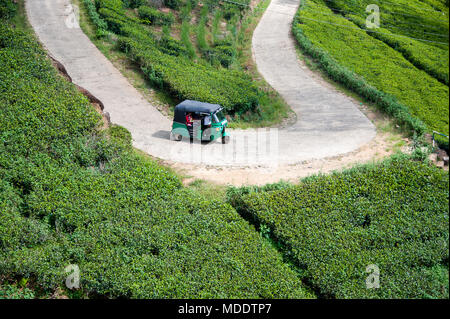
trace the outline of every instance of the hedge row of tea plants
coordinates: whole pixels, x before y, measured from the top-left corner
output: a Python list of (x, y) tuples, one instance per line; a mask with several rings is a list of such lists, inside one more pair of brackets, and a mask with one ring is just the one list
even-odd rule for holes
[(144, 5), (148, 5), (150, 2), (150, 0), (123, 0), (124, 7), (125, 6), (129, 8), (137, 8)]
[[(449, 25), (448, 18), (449, 10), (444, 4), (437, 1), (428, 5), (424, 4), (420, 1), (399, 0), (398, 3), (386, 2), (381, 2), (377, 3), (381, 14), (380, 27), (376, 32), (369, 32), (370, 35), (386, 43), (396, 50), (402, 53), (405, 58), (417, 67), (425, 71), (429, 74), (448, 86), (449, 74), (449, 54), (448, 45)], [(366, 28), (365, 24), (367, 15), (365, 8), (374, 2), (370, 0), (358, 1), (347, 1), (339, 0), (332, 2), (325, 2), (329, 7), (337, 11), (338, 13), (356, 23), (361, 28)]]
[[(270, 185), (262, 189), (256, 188), (231, 189), (228, 194), (229, 200), (241, 214), (259, 226), (262, 232), (269, 233), (271, 237), (300, 270), (305, 279), (321, 296), (340, 298), (448, 298), (449, 229), (449, 178), (448, 173), (422, 162), (415, 162), (404, 156), (396, 156), (379, 164), (362, 166), (327, 176), (320, 175), (306, 178), (297, 186), (282, 184)], [(368, 265), (376, 265), (379, 269), (379, 288), (367, 289), (366, 280), (373, 270), (366, 272)]]
[(152, 7), (146, 6), (140, 6), (138, 9), (138, 13), (139, 17), (143, 20), (144, 23), (155, 25), (171, 25), (174, 21), (174, 17), (172, 13), (167, 13), (161, 12), (158, 10)]
[[(423, 42), (411, 39), (394, 36), (390, 35), (391, 31), (382, 29), (377, 33), (370, 33), (368, 34), (384, 42), (400, 53), (417, 68), (423, 70), (439, 81), (448, 86), (449, 84), (449, 50), (425, 44)], [(363, 20), (355, 17), (352, 20), (361, 27), (364, 27)]]
[[(0, 183), (0, 278), (28, 278), (47, 291), (64, 285), (66, 275), (63, 270), (71, 263), (79, 266), (82, 291), (90, 296), (164, 298), (300, 298), (307, 296), (296, 273), (283, 262), (278, 252), (267, 244), (255, 230), (227, 203), (209, 200), (183, 187), (175, 175), (155, 162), (137, 155), (131, 147), (131, 136), (122, 128), (114, 126), (105, 131), (100, 131), (101, 117), (73, 85), (59, 76), (34, 38), (16, 29), (1, 24), (0, 29)], [(18, 294), (8, 287), (7, 293)]]
[(183, 1), (181, 0), (164, 0), (164, 5), (170, 8), (174, 9), (178, 9), (183, 3)]
[(95, 3), (91, 0), (83, 0), (83, 3), (92, 22), (95, 26), (96, 27), (96, 31), (97, 37), (101, 37), (107, 34), (108, 25), (107, 24), (99, 15), (96, 8)]
[(436, 47), (447, 48), (441, 43), (436, 42), (448, 42), (448, 38), (444, 37), (449, 33), (449, 20), (448, 22), (449, 9), (448, 4), (444, 4), (446, 0), (427, 0), (429, 1), (415, 0), (380, 1), (360, 0), (335, 0), (331, 1), (325, 1), (325, 4), (336, 12), (349, 17), (354, 16), (364, 17), (364, 21), (369, 14), (366, 11), (366, 7), (371, 4), (375, 4), (379, 7), (380, 17), (380, 27), (391, 30), (396, 34), (403, 35), (419, 39), (427, 40), (432, 42), (422, 41)]
[(258, 106), (260, 94), (259, 90), (252, 82), (251, 78), (242, 71), (225, 69), (226, 68), (212, 66), (208, 63), (195, 62), (188, 58), (180, 55), (176, 56), (167, 53), (164, 48), (160, 48), (155, 41), (155, 36), (141, 24), (137, 18), (129, 17), (124, 12), (121, 0), (98, 0), (98, 11), (101, 17), (107, 22), (109, 30), (120, 35), (119, 48), (128, 54), (129, 58), (140, 66), (142, 70), (153, 83), (166, 90), (178, 99), (190, 99), (219, 104), (225, 107), (228, 113), (235, 113), (240, 114), (253, 110)]
[(448, 106), (449, 90), (448, 86), (438, 81), (406, 60), (402, 54), (396, 51), (384, 42), (378, 40), (359, 28), (356, 24), (333, 12), (322, 0), (309, 0), (306, 6), (301, 7), (293, 25), (293, 32), (303, 50), (314, 58), (325, 71), (335, 80), (359, 94), (369, 101), (375, 103), (407, 127), (420, 133), (424, 131), (425, 127), (421, 122), (425, 123), (430, 130), (436, 130), (447, 134), (449, 130), (448, 122), (449, 112)]

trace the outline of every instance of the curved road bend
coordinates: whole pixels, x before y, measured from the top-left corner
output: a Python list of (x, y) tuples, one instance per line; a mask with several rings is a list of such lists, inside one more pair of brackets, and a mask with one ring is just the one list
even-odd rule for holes
[(70, 0), (26, 0), (26, 7), (28, 18), (38, 37), (50, 54), (64, 65), (75, 83), (85, 88), (102, 101), (113, 123), (123, 126), (131, 132), (135, 147), (153, 156), (166, 160), (185, 163), (194, 163), (218, 166), (269, 166), (275, 164), (293, 164), (308, 160), (318, 159), (340, 155), (353, 151), (372, 140), (376, 134), (374, 126), (348, 97), (336, 91), (323, 86), (308, 75), (302, 68), (297, 58), (294, 41), (291, 36), (291, 24), (300, 0), (273, 0), (264, 14), (253, 35), (253, 53), (259, 71), (269, 84), (276, 89), (296, 113), (299, 121), (287, 128), (269, 131), (261, 131), (257, 134), (241, 130), (230, 130), (231, 140), (230, 144), (211, 143), (200, 145), (190, 145), (186, 142), (175, 142), (169, 140), (171, 121), (165, 117), (143, 97), (95, 46), (80, 29), (70, 24), (71, 6)]

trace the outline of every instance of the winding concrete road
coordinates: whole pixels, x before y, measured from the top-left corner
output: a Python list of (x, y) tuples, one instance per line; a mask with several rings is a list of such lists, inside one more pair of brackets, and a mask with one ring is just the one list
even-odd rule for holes
[(271, 86), (276, 89), (296, 113), (299, 120), (293, 125), (285, 129), (237, 130), (230, 130), (231, 144), (223, 145), (217, 142), (199, 145), (184, 141), (180, 142), (170, 141), (169, 136), (171, 121), (165, 117), (141, 95), (96, 47), (73, 21), (73, 12), (70, 0), (26, 0), (26, 7), (28, 18), (38, 37), (50, 54), (64, 65), (75, 83), (86, 89), (103, 102), (112, 122), (125, 127), (131, 132), (135, 147), (155, 157), (176, 162), (219, 166), (272, 166), (280, 164), (291, 164), (341, 155), (355, 150), (372, 140), (376, 134), (374, 126), (348, 97), (334, 90), (325, 87), (311, 77), (302, 67), (297, 58), (294, 41), (291, 37), (291, 24), (300, 0), (273, 0), (262, 18), (253, 35), (253, 53), (259, 71)]

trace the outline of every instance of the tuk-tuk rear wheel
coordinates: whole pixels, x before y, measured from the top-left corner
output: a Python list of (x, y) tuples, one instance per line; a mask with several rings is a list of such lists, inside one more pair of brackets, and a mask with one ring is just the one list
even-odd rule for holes
[(182, 137), (182, 135), (180, 134), (175, 134), (171, 133), (171, 139), (175, 141), (181, 141)]

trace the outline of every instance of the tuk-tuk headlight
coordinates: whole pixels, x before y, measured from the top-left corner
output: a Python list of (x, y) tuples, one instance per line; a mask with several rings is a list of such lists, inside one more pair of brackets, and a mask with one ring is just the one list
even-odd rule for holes
[(220, 131), (222, 129), (219, 127), (215, 129), (217, 130), (215, 131)]

